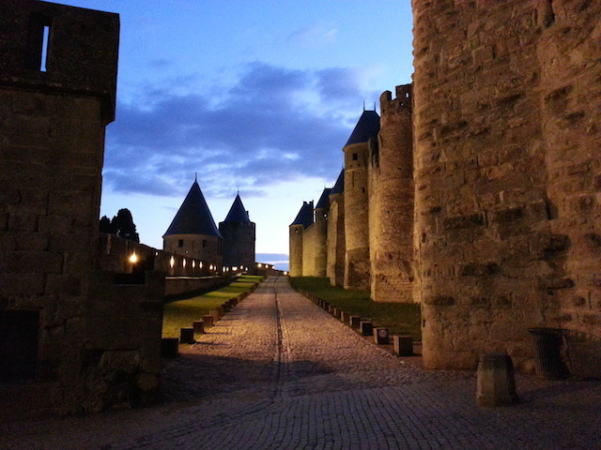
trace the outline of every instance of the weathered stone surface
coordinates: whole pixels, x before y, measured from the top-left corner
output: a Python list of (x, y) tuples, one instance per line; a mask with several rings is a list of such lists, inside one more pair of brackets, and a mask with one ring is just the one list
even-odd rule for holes
[[(141, 388), (148, 395), (157, 385), (152, 380), (160, 369), (160, 343), (164, 276), (152, 272), (147, 276), (148, 285), (120, 288), (114, 284), (114, 273), (96, 272), (103, 258), (97, 258), (98, 228), (105, 127), (114, 118), (119, 20), (117, 15), (44, 2), (7, 0), (0, 4), (0, 227), (0, 308), (14, 312), (29, 311), (39, 316), (37, 333), (23, 333), (15, 338), (13, 345), (36, 349), (35, 373), (27, 378), (21, 403), (43, 385), (45, 405), (59, 413), (75, 413), (137, 404)], [(52, 32), (46, 70), (40, 69), (41, 45), (32, 47), (32, 36), (51, 23)], [(14, 361), (5, 344), (0, 346), (0, 366), (10, 366)], [(148, 378), (136, 388), (139, 375)]]
[(415, 205), (418, 276), (413, 295), (423, 303), (424, 360), (427, 367), (450, 368), (471, 368), (478, 352), (488, 352), (506, 348), (519, 360), (518, 368), (535, 354), (526, 330), (529, 326), (564, 326), (591, 336), (591, 345), (600, 340), (599, 329), (584, 315), (589, 296), (575, 293), (584, 289), (595, 289), (593, 262), (596, 258), (599, 210), (595, 197), (600, 157), (588, 149), (598, 147), (601, 136), (593, 131), (600, 115), (599, 78), (598, 20), (601, 6), (587, 1), (586, 6), (561, 0), (550, 2), (525, 1), (433, 2), (413, 0), (415, 41), (414, 108), (416, 192)]

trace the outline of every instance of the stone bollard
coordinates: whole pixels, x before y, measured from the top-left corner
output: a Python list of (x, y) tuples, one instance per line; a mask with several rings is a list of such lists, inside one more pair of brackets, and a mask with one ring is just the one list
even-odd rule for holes
[(180, 331), (180, 342), (183, 344), (193, 344), (196, 342), (194, 338), (194, 328), (181, 328)]
[(361, 320), (360, 323), (359, 329), (362, 336), (372, 336), (373, 334), (373, 325), (371, 320)]
[(352, 329), (359, 329), (360, 327), (361, 317), (359, 316), (350, 316), (349, 321), (349, 323)]
[(490, 407), (511, 405), (519, 402), (516, 390), (513, 364), (510, 356), (504, 353), (488, 353), (480, 356), (477, 372), (477, 389), (476, 398), (478, 406)]
[(341, 317), (341, 321), (346, 324), (350, 324), (350, 313), (343, 311), (342, 310)]
[(393, 339), (393, 351), (396, 355), (401, 356), (413, 356), (413, 341), (411, 336), (403, 335), (399, 336), (394, 334)]
[(202, 321), (194, 321), (193, 324), (194, 334), (195, 338), (196, 336), (201, 334), (205, 334), (204, 326), (204, 322)]
[(373, 328), (373, 335), (375, 344), (380, 345), (388, 345), (389, 343), (389, 332), (387, 328), (380, 327), (377, 327)]
[(330, 306), (329, 302), (325, 301), (322, 304), (322, 308), (327, 311), (329, 311), (329, 306)]
[(179, 350), (178, 351), (179, 343), (179, 338), (161, 338), (161, 357), (166, 358), (174, 358), (178, 356)]
[(334, 307), (332, 312), (333, 316), (339, 319), (340, 319), (342, 312), (339, 307)]
[(204, 326), (205, 328), (210, 327), (212, 327), (214, 324), (214, 316), (212, 315), (204, 315), (202, 321), (203, 319)]

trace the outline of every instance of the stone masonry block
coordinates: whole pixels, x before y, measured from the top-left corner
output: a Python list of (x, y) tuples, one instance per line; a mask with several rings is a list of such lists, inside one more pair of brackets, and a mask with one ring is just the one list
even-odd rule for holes
[(14, 251), (12, 252), (3, 252), (0, 262), (0, 272), (13, 273), (61, 273), (63, 266), (63, 259), (62, 255), (58, 253), (38, 251)]
[(45, 278), (43, 273), (0, 273), (0, 295), (40, 295), (44, 293)]

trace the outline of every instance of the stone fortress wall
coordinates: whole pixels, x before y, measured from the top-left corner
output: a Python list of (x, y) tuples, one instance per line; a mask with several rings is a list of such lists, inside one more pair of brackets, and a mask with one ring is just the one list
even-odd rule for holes
[(533, 351), (528, 331), (530, 327), (557, 327), (570, 330), (571, 363), (578, 372), (598, 371), (588, 353), (601, 338), (601, 291), (599, 279), (600, 204), (598, 175), (601, 168), (599, 120), (601, 115), (600, 2), (556, 0), (550, 1), (414, 1), (414, 105), (417, 257), (420, 277), (415, 298), (423, 304), (424, 360), (428, 367), (473, 368), (479, 352), (497, 350), (510, 352), (518, 366), (528, 363)]
[(97, 252), (99, 241), (98, 225), (104, 146), (105, 126), (114, 119), (119, 31), (119, 16), (112, 14), (29, 0), (3, 0), (0, 4), (0, 395), (0, 414), (17, 417), (21, 409), (73, 413), (144, 403), (150, 400), (158, 384), (162, 315), (163, 275), (149, 270), (142, 285), (118, 286), (113, 272), (100, 270)]
[[(431, 368), (474, 369), (481, 352), (508, 351), (519, 370), (532, 371), (534, 351), (530, 327), (562, 328), (570, 370), (581, 376), (601, 376), (601, 287), (599, 267), (601, 248), (599, 124), (601, 109), (601, 3), (584, 0), (508, 0), (413, 0), (414, 24), (414, 85), (397, 87), (396, 100), (387, 92), (381, 98), (381, 130), (360, 150), (356, 160), (349, 160), (349, 149), (345, 148), (345, 189), (330, 205), (327, 235), (327, 275), (333, 284), (361, 288), (366, 279), (374, 301), (406, 301), (422, 303), (424, 365)], [(341, 233), (346, 241), (345, 262), (338, 255)], [(361, 223), (369, 237), (367, 248), (360, 239)], [(340, 228), (340, 200), (344, 200), (344, 227)], [(340, 265), (344, 267), (344, 281), (340, 283)]]
[(413, 204), (414, 200), (412, 134), (412, 97), (410, 84), (396, 87), (395, 98), (387, 91), (380, 96), (381, 117), (379, 134), (370, 147), (368, 170), (369, 202), (369, 238), (371, 287), (371, 298), (377, 301), (412, 303), (414, 277), (413, 260)]

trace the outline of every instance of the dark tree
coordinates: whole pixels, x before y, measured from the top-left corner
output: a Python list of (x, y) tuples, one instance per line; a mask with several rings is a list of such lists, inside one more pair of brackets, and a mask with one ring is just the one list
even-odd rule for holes
[(110, 234), (115, 234), (115, 231), (111, 223), (111, 220), (105, 215), (104, 217), (103, 215), (99, 222), (99, 231), (103, 233)]
[(111, 222), (115, 234), (127, 240), (133, 241), (139, 244), (139, 235), (136, 231), (136, 225), (134, 224), (132, 215), (129, 210), (124, 208), (119, 210), (117, 216), (114, 216)]

